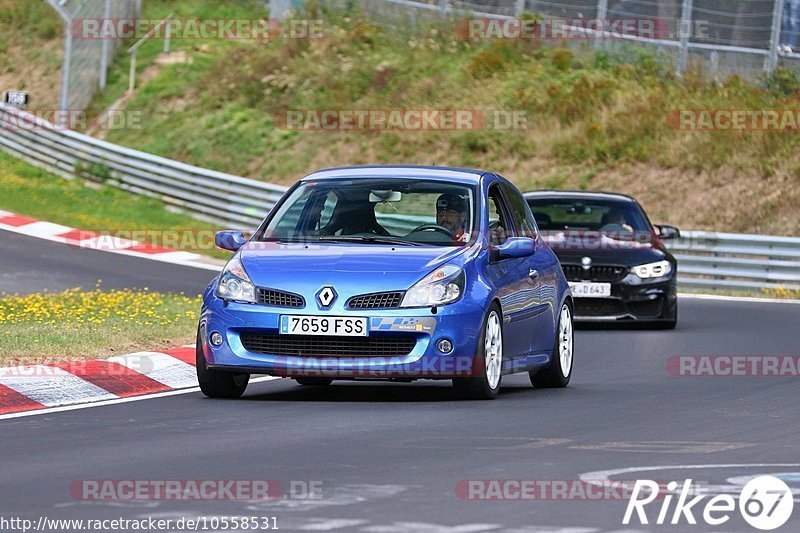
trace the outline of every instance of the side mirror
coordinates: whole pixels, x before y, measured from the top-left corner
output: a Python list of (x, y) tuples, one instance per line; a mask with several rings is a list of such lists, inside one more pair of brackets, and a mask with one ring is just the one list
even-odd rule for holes
[(510, 237), (501, 245), (493, 247), (493, 252), (497, 260), (528, 257), (534, 254), (536, 249), (536, 240), (529, 237)]
[(669, 225), (655, 225), (659, 233), (659, 237), (662, 239), (671, 239), (680, 238), (680, 230), (676, 227)]
[(241, 231), (225, 230), (225, 231), (216, 232), (215, 241), (216, 246), (222, 249), (235, 252), (239, 249), (246, 243), (246, 239), (244, 235)]

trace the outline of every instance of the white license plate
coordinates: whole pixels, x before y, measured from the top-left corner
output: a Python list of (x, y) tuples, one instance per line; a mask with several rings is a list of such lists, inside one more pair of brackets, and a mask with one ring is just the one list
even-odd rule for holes
[(591, 298), (605, 298), (611, 296), (611, 283), (574, 282), (570, 282), (569, 284), (574, 297)]
[(281, 315), (280, 320), (280, 334), (347, 336), (368, 336), (368, 319), (364, 317), (342, 317)]

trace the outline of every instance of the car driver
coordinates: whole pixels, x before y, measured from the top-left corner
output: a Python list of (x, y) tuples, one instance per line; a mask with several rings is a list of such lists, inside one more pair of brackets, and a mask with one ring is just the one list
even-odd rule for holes
[(446, 193), (439, 196), (436, 203), (437, 219), (437, 224), (449, 230), (453, 235), (454, 240), (462, 242), (466, 242), (470, 239), (466, 231), (468, 212), (467, 200), (457, 194)]

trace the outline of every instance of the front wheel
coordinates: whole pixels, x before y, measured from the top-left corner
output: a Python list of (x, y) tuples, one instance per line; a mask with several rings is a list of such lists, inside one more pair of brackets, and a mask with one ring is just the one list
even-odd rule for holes
[(494, 304), (490, 309), (483, 323), (482, 334), (479, 343), (479, 351), (473, 363), (473, 373), (476, 369), (481, 374), (476, 377), (452, 379), (454, 386), (459, 389), (470, 399), (493, 399), (498, 393), (500, 388), (503, 356), (503, 333), (501, 313), (498, 306)]
[(537, 388), (564, 388), (570, 383), (573, 365), (574, 333), (572, 311), (566, 303), (561, 307), (557, 328), (557, 332), (550, 364), (541, 370), (528, 372), (533, 386)]
[(196, 369), (199, 385), (202, 392), (205, 396), (212, 398), (238, 398), (242, 396), (249, 382), (250, 374), (212, 370), (207, 368), (205, 357), (203, 353), (202, 340), (198, 334), (196, 349)]

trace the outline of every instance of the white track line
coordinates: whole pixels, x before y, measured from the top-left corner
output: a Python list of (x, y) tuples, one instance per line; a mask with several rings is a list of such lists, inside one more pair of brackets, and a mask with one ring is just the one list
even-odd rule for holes
[[(97, 401), (92, 403), (88, 403), (55, 407), (30, 411), (0, 415), (0, 420), (10, 419), (49, 414), (120, 404), (186, 394), (195, 393), (200, 391), (199, 387), (191, 387), (193, 388), (182, 389), (131, 397)], [(275, 380), (282, 378), (271, 376), (263, 376), (249, 380), (251, 384)]]
[[(108, 249), (109, 239), (99, 239), (96, 250), (100, 251), (124, 255), (183, 266), (219, 272), (224, 265), (224, 261), (194, 253), (177, 250), (175, 252), (149, 253), (129, 250), (125, 248), (115, 249)], [(74, 230), (74, 228), (60, 226), (61, 231), (50, 233), (58, 225), (38, 221), (30, 224), (16, 227), (0, 223), (0, 229), (11, 232), (58, 243), (89, 248), (92, 246), (85, 244), (91, 242), (97, 238), (84, 239), (78, 244), (58, 235)], [(10, 212), (4, 215), (0, 213), (0, 219), (4, 216), (14, 216)], [(48, 224), (48, 226), (41, 226), (41, 224)]]
[(719, 295), (707, 294), (683, 293), (679, 293), (678, 296), (682, 298), (732, 302), (755, 303), (770, 303), (795, 304), (800, 304), (800, 300), (751, 297), (743, 297)]

